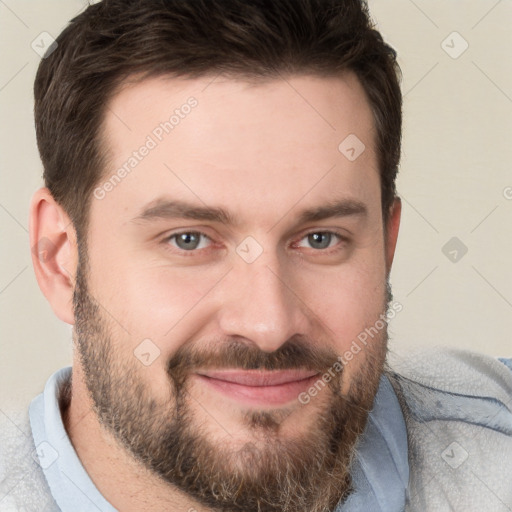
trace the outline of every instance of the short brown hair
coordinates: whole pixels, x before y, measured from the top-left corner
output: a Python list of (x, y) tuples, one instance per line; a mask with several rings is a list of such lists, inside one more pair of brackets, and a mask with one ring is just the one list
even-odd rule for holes
[(56, 49), (40, 62), (34, 85), (36, 136), (44, 170), (45, 183), (55, 199), (69, 214), (79, 237), (86, 234), (89, 204), (93, 189), (102, 177), (106, 162), (106, 148), (100, 134), (106, 106), (125, 79), (137, 75), (142, 79), (162, 75), (197, 77), (218, 73), (250, 78), (279, 77), (281, 73), (292, 74), (308, 73), (320, 76), (334, 76), (348, 70), (355, 72), (365, 91), (373, 112), (377, 134), (376, 146), (381, 182), (383, 220), (387, 224), (389, 209), (396, 195), (395, 182), (400, 156), (402, 113), (402, 100), (399, 82), (400, 74), (395, 51), (385, 43), (371, 21), (366, 3), (362, 0), (104, 0), (92, 5), (72, 20), (58, 37)]

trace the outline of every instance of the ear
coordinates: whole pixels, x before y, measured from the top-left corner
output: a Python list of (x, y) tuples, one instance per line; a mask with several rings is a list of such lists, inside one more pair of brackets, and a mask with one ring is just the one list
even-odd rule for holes
[(385, 233), (386, 239), (386, 260), (387, 274), (389, 275), (393, 261), (396, 247), (399, 230), (401, 215), (401, 199), (397, 196), (391, 205), (388, 220), (387, 228)]
[(78, 254), (75, 229), (70, 219), (64, 210), (55, 200), (47, 188), (41, 188), (34, 193), (30, 205), (29, 231), (33, 265), (37, 281), (42, 292), (50, 304), (57, 317), (68, 324), (74, 324), (74, 315), (72, 302), (78, 258)]

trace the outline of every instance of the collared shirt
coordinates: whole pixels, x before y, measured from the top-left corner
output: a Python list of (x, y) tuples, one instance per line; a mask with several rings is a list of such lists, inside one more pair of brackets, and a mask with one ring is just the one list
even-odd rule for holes
[[(352, 469), (354, 491), (343, 504), (337, 506), (334, 512), (404, 512), (407, 483), (409, 479), (407, 436), (405, 422), (395, 393), (387, 377), (382, 376), (373, 409), (370, 414), (366, 429), (359, 441)], [(55, 503), (54, 511), (71, 512), (112, 512), (117, 511), (99, 492), (83, 466), (65, 430), (59, 405), (61, 386), (71, 377), (71, 367), (66, 367), (57, 371), (48, 379), (44, 391), (31, 402), (29, 410), (30, 423), (39, 461)]]

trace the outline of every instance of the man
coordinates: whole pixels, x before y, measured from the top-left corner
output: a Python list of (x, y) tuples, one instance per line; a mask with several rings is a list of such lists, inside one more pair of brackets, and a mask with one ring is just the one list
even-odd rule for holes
[(358, 0), (262, 0), (146, 1), (109, 0), (90, 6), (65, 29), (39, 68), (35, 84), (35, 120), (46, 185), (32, 199), (30, 233), (37, 281), (58, 318), (73, 326), (74, 364), (55, 373), (29, 409), (32, 438), (29, 443), (5, 442), (4, 482), (16, 483), (2, 502), (14, 510), (83, 511), (297, 511), (507, 510), (512, 503), (512, 375), (507, 362), (455, 350), (387, 367), (387, 322), (402, 306), (393, 300), (388, 280), (398, 235), (401, 207), (395, 189), (401, 138), (401, 99), (395, 54), (372, 27), (365, 5)]

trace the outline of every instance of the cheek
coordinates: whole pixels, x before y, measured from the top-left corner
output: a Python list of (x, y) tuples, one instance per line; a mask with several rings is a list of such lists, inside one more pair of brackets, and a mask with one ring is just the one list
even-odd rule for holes
[(119, 321), (126, 332), (130, 333), (131, 340), (135, 344), (146, 338), (153, 340), (164, 353), (172, 353), (178, 345), (193, 336), (206, 320), (202, 318), (205, 314), (208, 293), (222, 277), (222, 269), (174, 268), (170, 266), (132, 263), (124, 266), (118, 265), (105, 274), (102, 281), (98, 280), (105, 308)]
[[(355, 263), (340, 267), (324, 274), (313, 271), (304, 273), (301, 277), (304, 302), (317, 317), (321, 323), (320, 327), (332, 340), (333, 346), (340, 355), (350, 348), (352, 343), (367, 328), (373, 325), (380, 319), (380, 315), (385, 312), (386, 302), (386, 288), (385, 267), (381, 257), (375, 257), (370, 261)], [(315, 286), (310, 285), (315, 282)]]

